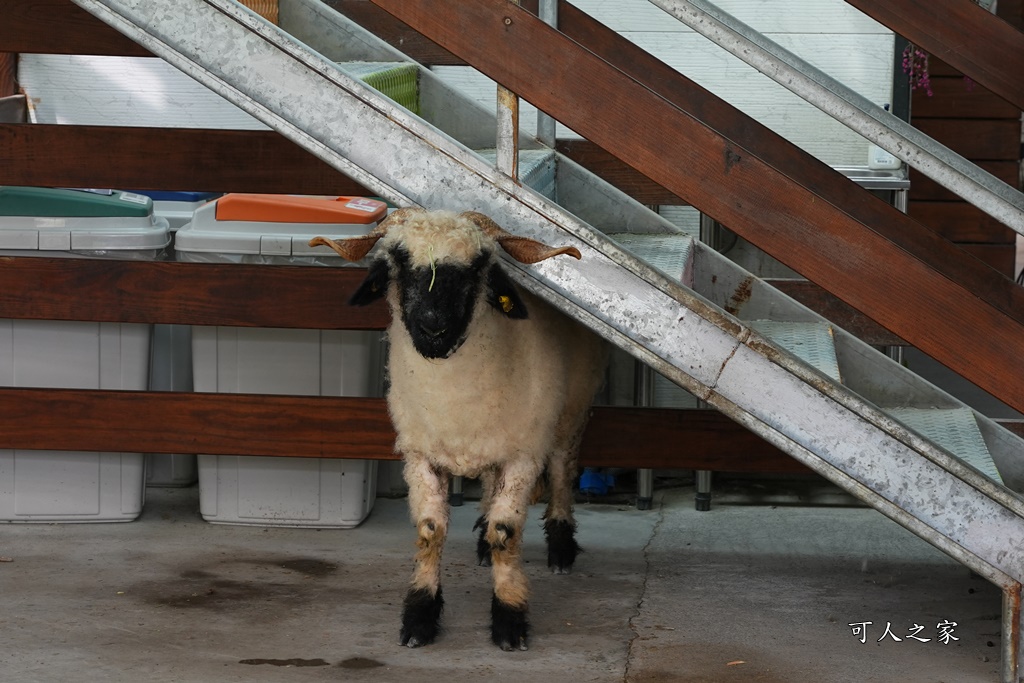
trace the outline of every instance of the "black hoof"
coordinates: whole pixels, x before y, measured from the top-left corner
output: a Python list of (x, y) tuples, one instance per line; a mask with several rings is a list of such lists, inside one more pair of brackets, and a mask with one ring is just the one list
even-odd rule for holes
[(487, 520), (485, 516), (480, 516), (476, 521), (473, 527), (474, 531), (479, 529), (476, 552), (478, 566), (487, 567), (491, 567), (491, 549), (485, 538), (487, 525)]
[(443, 608), (443, 598), (440, 586), (435, 596), (431, 596), (427, 589), (411, 589), (404, 600), (401, 633), (401, 645), (414, 648), (432, 643), (436, 638), (440, 629), (440, 619)]
[(574, 524), (567, 520), (558, 520), (550, 519), (545, 522), (544, 526), (548, 549), (548, 566), (554, 574), (570, 574), (577, 556), (582, 550), (574, 539), (575, 529)]
[(504, 651), (527, 650), (527, 642), (529, 626), (526, 609), (514, 607), (502, 602), (494, 595), (492, 599), (492, 642)]

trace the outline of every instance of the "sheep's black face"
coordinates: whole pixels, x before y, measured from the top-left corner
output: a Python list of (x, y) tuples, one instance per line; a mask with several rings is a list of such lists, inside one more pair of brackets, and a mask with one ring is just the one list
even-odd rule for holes
[(488, 254), (482, 254), (467, 265), (438, 264), (433, 266), (413, 267), (407, 252), (399, 248), (391, 252), (400, 299), (401, 317), (416, 349), (424, 358), (435, 359), (449, 358), (464, 343), (490, 258)]
[(485, 300), (493, 309), (510, 319), (519, 320), (527, 318), (527, 310), (513, 283), (488, 254), (480, 254), (471, 263), (464, 265), (439, 264), (435, 266), (414, 267), (408, 253), (403, 247), (393, 247), (386, 256), (378, 257), (371, 263), (367, 277), (348, 300), (351, 305), (367, 305), (385, 296), (391, 281), (395, 281), (399, 311), (392, 311), (404, 324), (418, 353), (428, 359), (449, 358), (465, 341), (477, 301), (482, 289)]

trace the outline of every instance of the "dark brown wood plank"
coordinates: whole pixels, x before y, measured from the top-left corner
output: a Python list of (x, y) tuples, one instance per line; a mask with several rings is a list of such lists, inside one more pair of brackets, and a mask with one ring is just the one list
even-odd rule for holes
[(959, 243), (980, 243), (1011, 244), (1015, 243), (1016, 233), (967, 202), (930, 202), (910, 201), (908, 213), (917, 220), (949, 239)]
[(1024, 108), (1024, 81), (1019, 77), (1024, 71), (1024, 34), (976, 4), (959, 0), (846, 0), (852, 5), (920, 47), (950, 64), (1019, 108)]
[[(395, 436), (383, 398), (320, 397), (16, 388), (0, 388), (0, 449), (181, 453), (299, 457), (398, 459), (392, 448)], [(596, 407), (581, 446), (581, 466), (669, 469), (704, 469), (729, 472), (808, 472), (803, 465), (716, 411)], [(1024, 436), (1022, 422), (1008, 422), (1003, 425)]]
[(702, 469), (727, 472), (809, 472), (805, 466), (715, 410), (681, 410), (642, 408), (617, 408), (599, 407), (594, 410), (581, 447), (581, 465), (600, 467), (647, 467), (655, 469)]
[[(782, 261), (1015, 408), (1024, 409), (1024, 371), (1015, 360), (1024, 357), (1024, 290), (931, 231), (878, 200), (775, 136), (647, 55), (630, 49), (629, 42), (601, 27), (586, 27), (604, 43), (568, 39), (512, 4), (498, 0), (458, 3), (453, 0), (373, 0), (490, 76)], [(560, 26), (567, 31), (566, 7), (560, 4)], [(552, 72), (550, 64), (572, 65)]]
[(913, 95), (911, 111), (915, 121), (922, 118), (993, 119), (1019, 119), (1021, 110), (985, 88), (962, 76), (952, 76), (946, 77), (934, 76), (930, 78), (932, 97), (917, 89)]
[(10, 124), (0, 126), (0, 177), (0, 184), (76, 187), (108, 187), (121, 189), (364, 195), (370, 192), (324, 162), (272, 131), (256, 131)]
[[(960, 200), (958, 196), (916, 170), (910, 169), (910, 201), (955, 201)], [(981, 168), (1012, 187), (1019, 187), (1020, 164), (1015, 161), (981, 161), (976, 163)]]
[[(397, 459), (393, 451), (394, 435), (383, 398), (319, 397), (52, 389), (1, 388), (0, 393), (0, 448), (87, 451), (224, 454), (300, 457)], [(686, 411), (659, 409), (596, 408), (583, 444), (581, 464), (589, 466), (714, 469), (721, 471), (806, 471), (800, 464), (715, 411)]]
[(965, 244), (958, 245), (966, 254), (988, 265), (1005, 276), (1012, 279), (1016, 276), (1016, 247), (1012, 244), (997, 245), (991, 244)]
[[(430, 65), (466, 65), (465, 61), (450, 52), (421, 34), (407, 24), (397, 19), (368, 0), (324, 0), (324, 3), (369, 31), (421, 64)], [(538, 14), (538, 0), (521, 0), (520, 5), (533, 14)]]
[(151, 53), (68, 0), (0, 0), (0, 50), (29, 53), (151, 56)]
[(0, 52), (0, 98), (18, 94), (18, 88), (16, 80), (17, 58), (16, 54), (12, 52)]
[(989, 160), (994, 161), (1017, 160), (1020, 155), (1020, 120), (934, 119), (915, 119), (913, 121), (914, 126), (924, 133), (941, 142), (957, 153), (973, 161)]
[(365, 269), (349, 267), (268, 266), (20, 257), (0, 257), (0, 318), (156, 323), (323, 329), (385, 329), (390, 318), (385, 306), (352, 307), (344, 303), (365, 277)]
[(810, 309), (866, 343), (878, 346), (889, 346), (906, 345), (905, 341), (814, 283), (806, 280), (788, 279), (766, 279), (765, 282), (791, 297)]
[(652, 205), (687, 205), (685, 201), (588, 140), (573, 139), (558, 141), (556, 147), (558, 151), (643, 204)]
[(394, 434), (383, 399), (361, 398), (274, 396), (223, 394), (0, 388), (1, 447), (51, 450), (96, 450), (120, 452), (152, 452), (393, 459)]

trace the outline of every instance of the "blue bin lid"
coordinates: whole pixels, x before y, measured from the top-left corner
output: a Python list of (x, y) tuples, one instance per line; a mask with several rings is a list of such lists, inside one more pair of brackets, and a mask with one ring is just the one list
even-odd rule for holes
[(219, 197), (223, 193), (209, 192), (175, 191), (162, 191), (143, 190), (134, 192), (150, 197), (153, 201), (167, 201), (190, 202), (188, 203), (207, 201)]

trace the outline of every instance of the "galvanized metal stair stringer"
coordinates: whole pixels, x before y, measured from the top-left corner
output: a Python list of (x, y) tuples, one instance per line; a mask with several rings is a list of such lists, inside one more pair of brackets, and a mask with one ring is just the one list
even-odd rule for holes
[[(531, 268), (513, 266), (516, 279), (649, 365), (1004, 589), (1004, 681), (1016, 680), (1020, 626), (1020, 585), (1024, 577), (1024, 504), (1017, 495), (930, 442), (848, 388), (819, 373), (707, 299), (639, 259), (592, 226), (496, 170), (480, 156), (340, 71), (334, 64), (230, 0), (74, 0), (78, 4), (313, 153), (398, 204), (458, 209), (471, 205), (516, 232), (559, 243), (570, 242), (584, 253), (581, 263), (552, 260)], [(696, 244), (695, 252), (713, 260), (714, 254)]]

